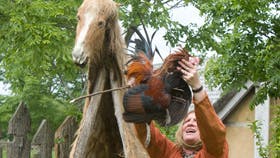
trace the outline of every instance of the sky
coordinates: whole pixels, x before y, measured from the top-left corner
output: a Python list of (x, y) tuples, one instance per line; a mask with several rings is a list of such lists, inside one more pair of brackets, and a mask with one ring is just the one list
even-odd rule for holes
[(9, 86), (4, 84), (3, 82), (0, 82), (0, 95), (6, 95), (10, 94), (10, 92), (8, 88), (9, 88)]

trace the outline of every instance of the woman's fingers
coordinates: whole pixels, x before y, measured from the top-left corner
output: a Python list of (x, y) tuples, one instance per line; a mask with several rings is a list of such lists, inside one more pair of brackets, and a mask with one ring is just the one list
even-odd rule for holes
[(189, 61), (194, 65), (198, 65), (200, 61), (201, 60), (197, 57), (189, 57)]
[(196, 67), (196, 65), (195, 65), (191, 62), (184, 59), (178, 62), (181, 67), (185, 69), (195, 69)]
[(192, 79), (194, 75), (191, 73), (187, 72), (183, 75), (182, 76), (182, 77), (185, 81), (190, 82)]
[(198, 75), (197, 64), (197, 60), (192, 62), (188, 61), (183, 59), (184, 60), (182, 60), (178, 62), (179, 66), (177, 68), (180, 72), (181, 70), (182, 75), (182, 79), (188, 83), (191, 87), (196, 87), (198, 85), (200, 86), (199, 76)]
[(180, 61), (178, 62), (180, 66), (180, 69), (177, 70), (179, 70), (184, 74), (185, 74), (184, 70), (185, 71), (192, 73), (196, 73), (196, 66), (191, 63), (187, 61)]

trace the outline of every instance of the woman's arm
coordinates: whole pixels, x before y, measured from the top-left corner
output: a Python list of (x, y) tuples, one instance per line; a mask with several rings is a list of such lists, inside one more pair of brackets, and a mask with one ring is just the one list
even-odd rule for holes
[(228, 151), (227, 143), (226, 138), (226, 130), (224, 125), (217, 115), (213, 107), (210, 102), (208, 97), (205, 91), (201, 91), (200, 94), (196, 94), (199, 98), (203, 98), (204, 99), (198, 101), (194, 99), (195, 108), (195, 112), (198, 126), (200, 132), (200, 136), (204, 146), (205, 146), (207, 152), (213, 156), (220, 157), (223, 155), (227, 155)]
[[(204, 89), (200, 90), (193, 93), (193, 101), (195, 105), (195, 111), (198, 127), (200, 132), (200, 136), (207, 153), (208, 153), (215, 157), (223, 157), (222, 155), (228, 155), (228, 148), (226, 138), (226, 130), (224, 125), (217, 115), (212, 105), (209, 100), (208, 96)], [(185, 81), (191, 86), (193, 90), (201, 89), (202, 85), (200, 81), (197, 69), (197, 60), (191, 60), (189, 61), (183, 60), (179, 62), (180, 66), (178, 69), (182, 72), (182, 76)]]
[[(167, 158), (171, 156), (172, 154), (176, 153), (178, 149), (174, 143), (169, 140), (166, 136), (161, 133), (157, 127), (156, 128), (153, 121), (150, 125), (151, 139), (149, 144), (147, 148), (146, 148), (151, 158)], [(146, 126), (144, 123), (138, 124), (135, 123), (136, 130), (138, 135), (138, 137), (143, 145), (145, 144), (146, 139), (147, 135)]]

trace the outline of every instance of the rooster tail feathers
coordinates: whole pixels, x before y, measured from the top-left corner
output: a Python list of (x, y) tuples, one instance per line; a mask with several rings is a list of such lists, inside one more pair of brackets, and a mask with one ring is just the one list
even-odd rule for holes
[(135, 82), (136, 84), (145, 83), (152, 75), (153, 71), (153, 67), (151, 62), (146, 56), (144, 53), (139, 52), (138, 55), (133, 55), (132, 57), (127, 64), (128, 65), (127, 68), (126, 73), (127, 79), (134, 78), (135, 78)]
[(147, 98), (145, 103), (144, 101), (143, 103), (141, 95), (143, 94), (143, 93), (148, 87), (149, 86), (145, 85), (142, 84), (129, 89), (127, 92), (125, 92), (123, 99), (123, 103), (125, 110), (125, 111), (129, 112), (138, 113), (143, 113), (145, 112), (143, 104), (151, 104), (151, 102), (148, 102)]
[(157, 105), (161, 106), (163, 108), (167, 108), (169, 105), (171, 99), (171, 95), (166, 91), (166, 86), (163, 81), (161, 77), (153, 76), (147, 83), (149, 87), (148, 88), (145, 92), (144, 94), (153, 98), (154, 104)]
[(142, 84), (140, 85), (139, 85), (129, 89), (124, 95), (123, 99), (123, 103), (125, 111), (123, 115), (124, 120), (128, 122), (143, 123), (150, 123), (150, 121), (156, 118), (165, 114), (165, 109), (158, 105), (155, 105), (154, 102), (153, 98), (150, 96), (145, 95), (144, 92), (148, 87), (147, 85)]

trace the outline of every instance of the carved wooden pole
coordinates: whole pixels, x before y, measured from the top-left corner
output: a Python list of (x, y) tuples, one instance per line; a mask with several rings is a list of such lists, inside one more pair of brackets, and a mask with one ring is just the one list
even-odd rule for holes
[(32, 143), (33, 146), (38, 146), (40, 151), (39, 150), (39, 154), (38, 154), (40, 158), (51, 158), (52, 156), (52, 148), (54, 144), (54, 135), (47, 120), (43, 120), (41, 124), (33, 138)]
[(31, 121), (29, 112), (24, 103), (21, 102), (18, 107), (16, 111), (12, 117), (9, 122), (8, 133), (8, 134), (13, 135), (13, 141), (7, 144), (7, 158), (29, 158), (30, 156), (30, 151), (31, 147), (30, 144), (30, 140), (28, 140), (27, 135), (29, 132), (31, 128)]
[[(136, 132), (135, 127), (133, 123), (128, 123), (123, 120), (122, 113), (124, 112), (123, 103), (123, 96), (125, 91), (123, 90), (119, 90), (121, 91), (116, 91), (112, 92), (112, 96), (114, 105), (115, 113), (114, 113), (117, 120), (118, 125), (120, 134), (122, 141), (124, 153), (125, 158), (131, 158), (129, 157), (136, 158), (149, 158), (149, 156), (140, 141), (136, 135)], [(114, 82), (113, 78), (114, 78), (113, 74), (113, 70), (111, 70), (110, 77), (111, 81), (110, 83), (112, 88), (123, 86), (124, 85), (120, 85), (120, 83), (116, 82)], [(124, 83), (122, 83), (122, 84), (126, 84)]]
[[(72, 149), (70, 153), (70, 158), (86, 158), (91, 156), (94, 157), (108, 157), (104, 151), (102, 156), (100, 153), (99, 155), (96, 154), (98, 150), (99, 152), (106, 146), (103, 142), (102, 136), (101, 136), (104, 124), (100, 118), (100, 113), (98, 113), (99, 108), (100, 110), (101, 99), (101, 95), (98, 95), (91, 98), (91, 102), (85, 114), (82, 115), (84, 115), (79, 128), (77, 137), (74, 142), (73, 145)], [(104, 79), (106, 74), (104, 70), (101, 70), (99, 74), (98, 72), (98, 77), (96, 81), (96, 85), (94, 91), (99, 91), (104, 89), (105, 80)], [(88, 144), (94, 144), (90, 146)], [(92, 150), (92, 147), (96, 147), (94, 148)]]

